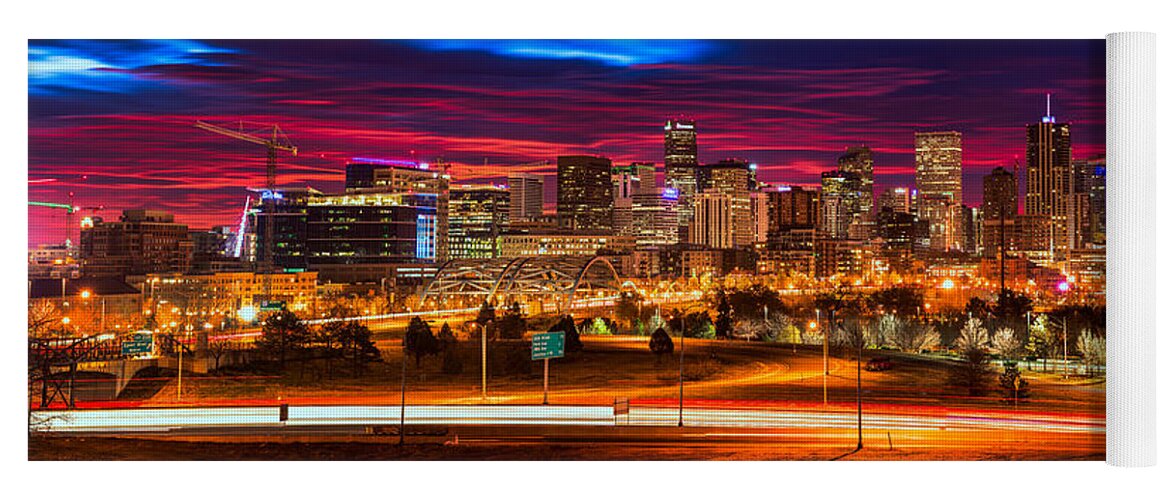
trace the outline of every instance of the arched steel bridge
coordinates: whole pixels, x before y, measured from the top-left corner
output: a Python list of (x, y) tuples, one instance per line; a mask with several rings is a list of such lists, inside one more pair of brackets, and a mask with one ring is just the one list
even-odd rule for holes
[(600, 256), (534, 256), (530, 257), (482, 259), (460, 259), (448, 261), (441, 266), (434, 277), (423, 289), (419, 297), (424, 300), (434, 297), (439, 300), (448, 295), (480, 297), (480, 301), (490, 301), (497, 304), (534, 297), (554, 300), (562, 310), (568, 310), (573, 304), (576, 296), (595, 297), (600, 291), (609, 295), (617, 294), (623, 284), (614, 266), (607, 258)]

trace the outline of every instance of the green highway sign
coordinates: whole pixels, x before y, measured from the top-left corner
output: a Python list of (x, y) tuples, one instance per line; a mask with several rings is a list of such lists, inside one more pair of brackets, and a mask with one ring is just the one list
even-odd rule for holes
[(260, 309), (262, 311), (280, 311), (285, 309), (286, 303), (283, 301), (268, 301), (261, 304)]
[(121, 354), (125, 356), (133, 355), (148, 354), (152, 352), (153, 346), (153, 342), (125, 341), (121, 343)]
[(564, 332), (550, 332), (546, 333), (537, 333), (532, 336), (532, 360), (539, 360), (562, 357), (564, 356), (564, 352), (565, 336)]
[(150, 354), (153, 349), (153, 334), (149, 332), (137, 332), (132, 335), (131, 340), (121, 342), (121, 355), (126, 356), (146, 354)]

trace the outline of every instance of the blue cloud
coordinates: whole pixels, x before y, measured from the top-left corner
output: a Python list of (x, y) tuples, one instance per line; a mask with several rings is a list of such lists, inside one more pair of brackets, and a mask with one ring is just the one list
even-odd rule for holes
[(128, 93), (149, 84), (136, 75), (134, 70), (160, 64), (211, 64), (208, 60), (209, 55), (236, 52), (230, 49), (215, 47), (199, 42), (182, 40), (85, 41), (81, 40), (63, 40), (59, 41), (30, 41), (28, 49), (28, 81), (30, 94), (56, 94), (74, 90), (113, 93)]
[(426, 50), (437, 51), (480, 51), (508, 57), (540, 59), (569, 59), (593, 61), (612, 66), (622, 66), (682, 62), (689, 62), (704, 56), (712, 50), (712, 42), (691, 40), (420, 40), (412, 43)]

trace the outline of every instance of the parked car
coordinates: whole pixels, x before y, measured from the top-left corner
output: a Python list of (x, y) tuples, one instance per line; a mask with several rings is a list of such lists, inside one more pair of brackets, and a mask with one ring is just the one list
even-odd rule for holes
[(866, 365), (866, 371), (886, 371), (894, 367), (890, 357), (883, 356), (881, 357), (876, 357), (869, 360)]

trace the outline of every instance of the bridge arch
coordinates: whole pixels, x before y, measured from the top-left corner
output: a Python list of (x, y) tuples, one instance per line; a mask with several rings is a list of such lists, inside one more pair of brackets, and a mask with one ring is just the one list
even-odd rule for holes
[(512, 258), (480, 259), (463, 259), (448, 261), (441, 266), (434, 277), (420, 291), (420, 300), (434, 299), (441, 300), (446, 296), (474, 297), (477, 302), (489, 301), (499, 304), (515, 300), (519, 301), (536, 299), (544, 302), (553, 301), (561, 311), (570, 309), (579, 295), (611, 292), (615, 294), (621, 289), (623, 282), (612, 262), (606, 256), (531, 256)]

